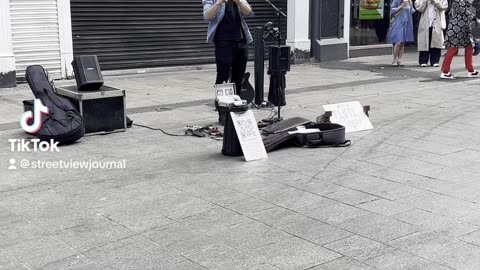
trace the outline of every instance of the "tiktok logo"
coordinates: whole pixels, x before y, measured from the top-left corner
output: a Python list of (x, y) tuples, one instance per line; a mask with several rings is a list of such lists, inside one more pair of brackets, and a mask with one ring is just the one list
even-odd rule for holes
[[(35, 99), (34, 103), (33, 112), (31, 111), (24, 112), (21, 117), (20, 122), (21, 127), (28, 133), (33, 134), (39, 131), (41, 127), (42, 123), (42, 115), (45, 114), (49, 114), (49, 111), (47, 107), (43, 105), (40, 99)], [(34, 120), (34, 121), (32, 125), (28, 125), (28, 121), (32, 119)]]

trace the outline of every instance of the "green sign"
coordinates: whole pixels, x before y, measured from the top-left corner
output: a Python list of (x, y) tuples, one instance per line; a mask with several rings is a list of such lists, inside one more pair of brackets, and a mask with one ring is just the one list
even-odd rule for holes
[(362, 20), (382, 20), (384, 16), (384, 0), (360, 0), (359, 19)]

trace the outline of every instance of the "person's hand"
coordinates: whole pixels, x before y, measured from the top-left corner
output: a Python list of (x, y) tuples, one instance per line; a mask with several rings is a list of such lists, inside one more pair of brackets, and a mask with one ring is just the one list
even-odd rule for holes
[(240, 0), (232, 0), (238, 5), (243, 1)]
[(217, 0), (216, 4), (219, 4), (220, 5), (226, 2), (228, 2), (228, 0)]

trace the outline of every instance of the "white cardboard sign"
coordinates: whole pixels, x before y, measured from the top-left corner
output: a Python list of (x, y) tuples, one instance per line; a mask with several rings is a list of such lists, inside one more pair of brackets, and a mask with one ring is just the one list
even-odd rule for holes
[(373, 126), (370, 121), (369, 117), (365, 114), (361, 105), (357, 100), (352, 102), (323, 105), (324, 111), (332, 111), (332, 116), (330, 119), (332, 123), (336, 123), (345, 126), (346, 130), (346, 133), (350, 133), (365, 130), (373, 129)]
[(267, 153), (256, 122), (253, 112), (249, 110), (245, 112), (230, 112), (239, 141), (246, 161), (250, 161), (262, 159), (267, 159), (268, 157)]
[(231, 96), (235, 95), (235, 84), (233, 83), (227, 83), (223, 84), (216, 84), (215, 87), (215, 96), (216, 98), (220, 96)]

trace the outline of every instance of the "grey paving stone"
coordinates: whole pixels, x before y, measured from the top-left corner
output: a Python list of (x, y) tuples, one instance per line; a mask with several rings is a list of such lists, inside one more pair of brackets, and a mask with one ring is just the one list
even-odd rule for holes
[(438, 214), (458, 218), (460, 218), (466, 215), (477, 213), (479, 211), (479, 207), (474, 203), (458, 199), (443, 195), (436, 194), (431, 192), (424, 192), (416, 195), (401, 199), (397, 200), (398, 204), (399, 203), (415, 206), (417, 208)]
[(352, 235), (352, 233), (343, 230), (313, 219), (301, 219), (301, 220), (282, 226), (282, 229), (291, 234), (319, 245), (321, 245), (341, 239)]
[(461, 237), (460, 239), (465, 242), (479, 246), (480, 246), (480, 230), (477, 230), (477, 231), (467, 234)]
[(17, 243), (8, 247), (8, 253), (25, 264), (27, 266), (31, 268), (36, 269), (43, 267), (53, 262), (69, 257), (78, 255), (79, 252), (57, 239), (51, 236), (38, 236), (38, 237)]
[(454, 249), (464, 245), (466, 243), (461, 241), (447, 231), (439, 232), (421, 231), (388, 242), (388, 244), (397, 248), (403, 251), (411, 253), (423, 258), (426, 258), (431, 260), (435, 260), (435, 257), (440, 253), (447, 252)]
[(11, 246), (24, 242), (33, 240), (41, 236), (48, 236), (49, 234), (44, 230), (40, 228), (34, 224), (23, 218), (19, 218), (3, 224), (1, 226), (0, 234), (2, 241), (0, 241), (0, 248), (8, 248)]
[(135, 232), (108, 219), (88, 219), (79, 221), (77, 225), (52, 232), (58, 239), (79, 251), (83, 252), (98, 246), (102, 246), (115, 241), (134, 235)]
[(239, 213), (243, 215), (247, 215), (251, 214), (268, 209), (276, 207), (276, 205), (263, 200), (258, 199), (253, 197), (247, 197), (245, 198), (226, 205), (224, 207), (229, 210)]
[(263, 223), (277, 228), (281, 228), (289, 224), (297, 222), (301, 220), (307, 219), (307, 217), (296, 212), (280, 207), (275, 207), (253, 213), (248, 216), (255, 220), (257, 220)]
[(332, 251), (298, 238), (295, 237), (282, 240), (282, 241), (250, 251), (250, 253), (264, 261), (280, 269), (307, 269), (325, 262), (341, 257), (341, 255)]
[(397, 214), (392, 217), (394, 218), (407, 223), (418, 226), (424, 229), (432, 231), (447, 231), (451, 234), (455, 236), (460, 236), (477, 230), (479, 227), (475, 225), (465, 222), (433, 213), (418, 209), (413, 209), (413, 210)]
[(359, 208), (367, 210), (371, 212), (387, 216), (391, 216), (400, 213), (408, 211), (412, 209), (414, 207), (396, 203), (396, 202), (384, 199), (379, 199), (374, 201), (363, 203), (356, 205)]
[(65, 258), (49, 263), (41, 268), (39, 269), (46, 270), (85, 270), (89, 269), (96, 270), (105, 269), (105, 266), (100, 265), (83, 255), (79, 254), (80, 255), (76, 255), (69, 257)]
[(180, 222), (185, 224), (191, 228), (191, 229), (206, 235), (212, 235), (223, 229), (247, 222), (251, 221), (249, 218), (227, 209), (218, 207), (219, 208), (213, 208), (212, 210), (182, 219)]
[(375, 267), (379, 269), (398, 270), (446, 270), (450, 268), (440, 264), (430, 261), (421, 258), (401, 251), (395, 250), (371, 259), (367, 260), (366, 263)]
[(313, 268), (310, 269), (314, 270), (371, 270), (375, 269), (371, 266), (365, 264), (353, 259), (346, 257), (341, 257), (341, 258), (328, 262), (324, 263)]
[(202, 248), (223, 243), (221, 240), (218, 241), (209, 236), (196, 231), (182, 223), (177, 222), (160, 226), (151, 229), (143, 233), (143, 235), (158, 245), (167, 249), (175, 254), (183, 254), (194, 251), (197, 251)]
[(366, 238), (358, 235), (355, 235), (330, 243), (324, 246), (341, 254), (359, 261), (363, 261), (375, 257), (393, 250), (393, 248), (384, 244)]
[(204, 200), (195, 197), (188, 194), (168, 194), (163, 196), (155, 198), (150, 199), (145, 201), (146, 208), (162, 214), (167, 217), (171, 219), (176, 220), (180, 219), (200, 213), (208, 211), (216, 207), (216, 206)]
[(351, 189), (343, 189), (340, 191), (338, 191), (324, 194), (322, 195), (326, 197), (349, 205), (355, 205), (359, 204), (376, 200), (378, 197), (359, 191), (358, 191)]
[(389, 182), (381, 185), (375, 186), (369, 189), (369, 193), (379, 197), (384, 198), (390, 200), (396, 200), (414, 195), (424, 192), (424, 190), (414, 187), (396, 183)]
[(277, 268), (271, 265), (267, 264), (263, 264), (256, 266), (252, 268), (249, 268), (249, 270), (277, 270), (280, 268)]
[(242, 251), (247, 251), (274, 243), (292, 236), (285, 232), (256, 221), (248, 221), (242, 223), (236, 224), (220, 229), (212, 235), (212, 237), (223, 242), (228, 245)]
[(455, 249), (442, 252), (437, 254), (436, 260), (454, 269), (469, 270), (479, 269), (480, 265), (480, 247), (475, 245), (467, 244), (462, 246)]
[(173, 254), (169, 251), (157, 245), (149, 239), (138, 235), (116, 241), (112, 243), (94, 248), (86, 252), (85, 255), (101, 265), (116, 269), (158, 269), (160, 264), (165, 269), (169, 269), (174, 265), (185, 260), (184, 258)]
[(2, 249), (0, 249), (0, 269), (2, 270), (13, 269), (23, 267), (25, 266), (22, 262), (10, 255), (6, 250)]
[(183, 255), (190, 260), (208, 269), (246, 269), (255, 267), (263, 262), (257, 257), (248, 256), (248, 255), (238, 250), (228, 246), (219, 244), (199, 249), (195, 252)]
[(307, 215), (318, 220), (334, 225), (338, 225), (346, 221), (360, 217), (365, 216), (371, 216), (372, 213), (353, 206), (347, 205), (342, 203), (332, 204), (333, 205), (322, 206), (311, 211)]
[(418, 227), (405, 223), (399, 221), (392, 218), (378, 215), (368, 215), (345, 221), (338, 226), (349, 231), (354, 232), (368, 238), (384, 243), (391, 240), (413, 233), (420, 230)]
[(295, 188), (286, 188), (277, 192), (271, 193), (268, 198), (264, 199), (279, 206), (298, 212), (303, 213), (308, 213), (312, 210), (321, 206), (330, 205), (336, 203), (333, 200), (311, 193)]

